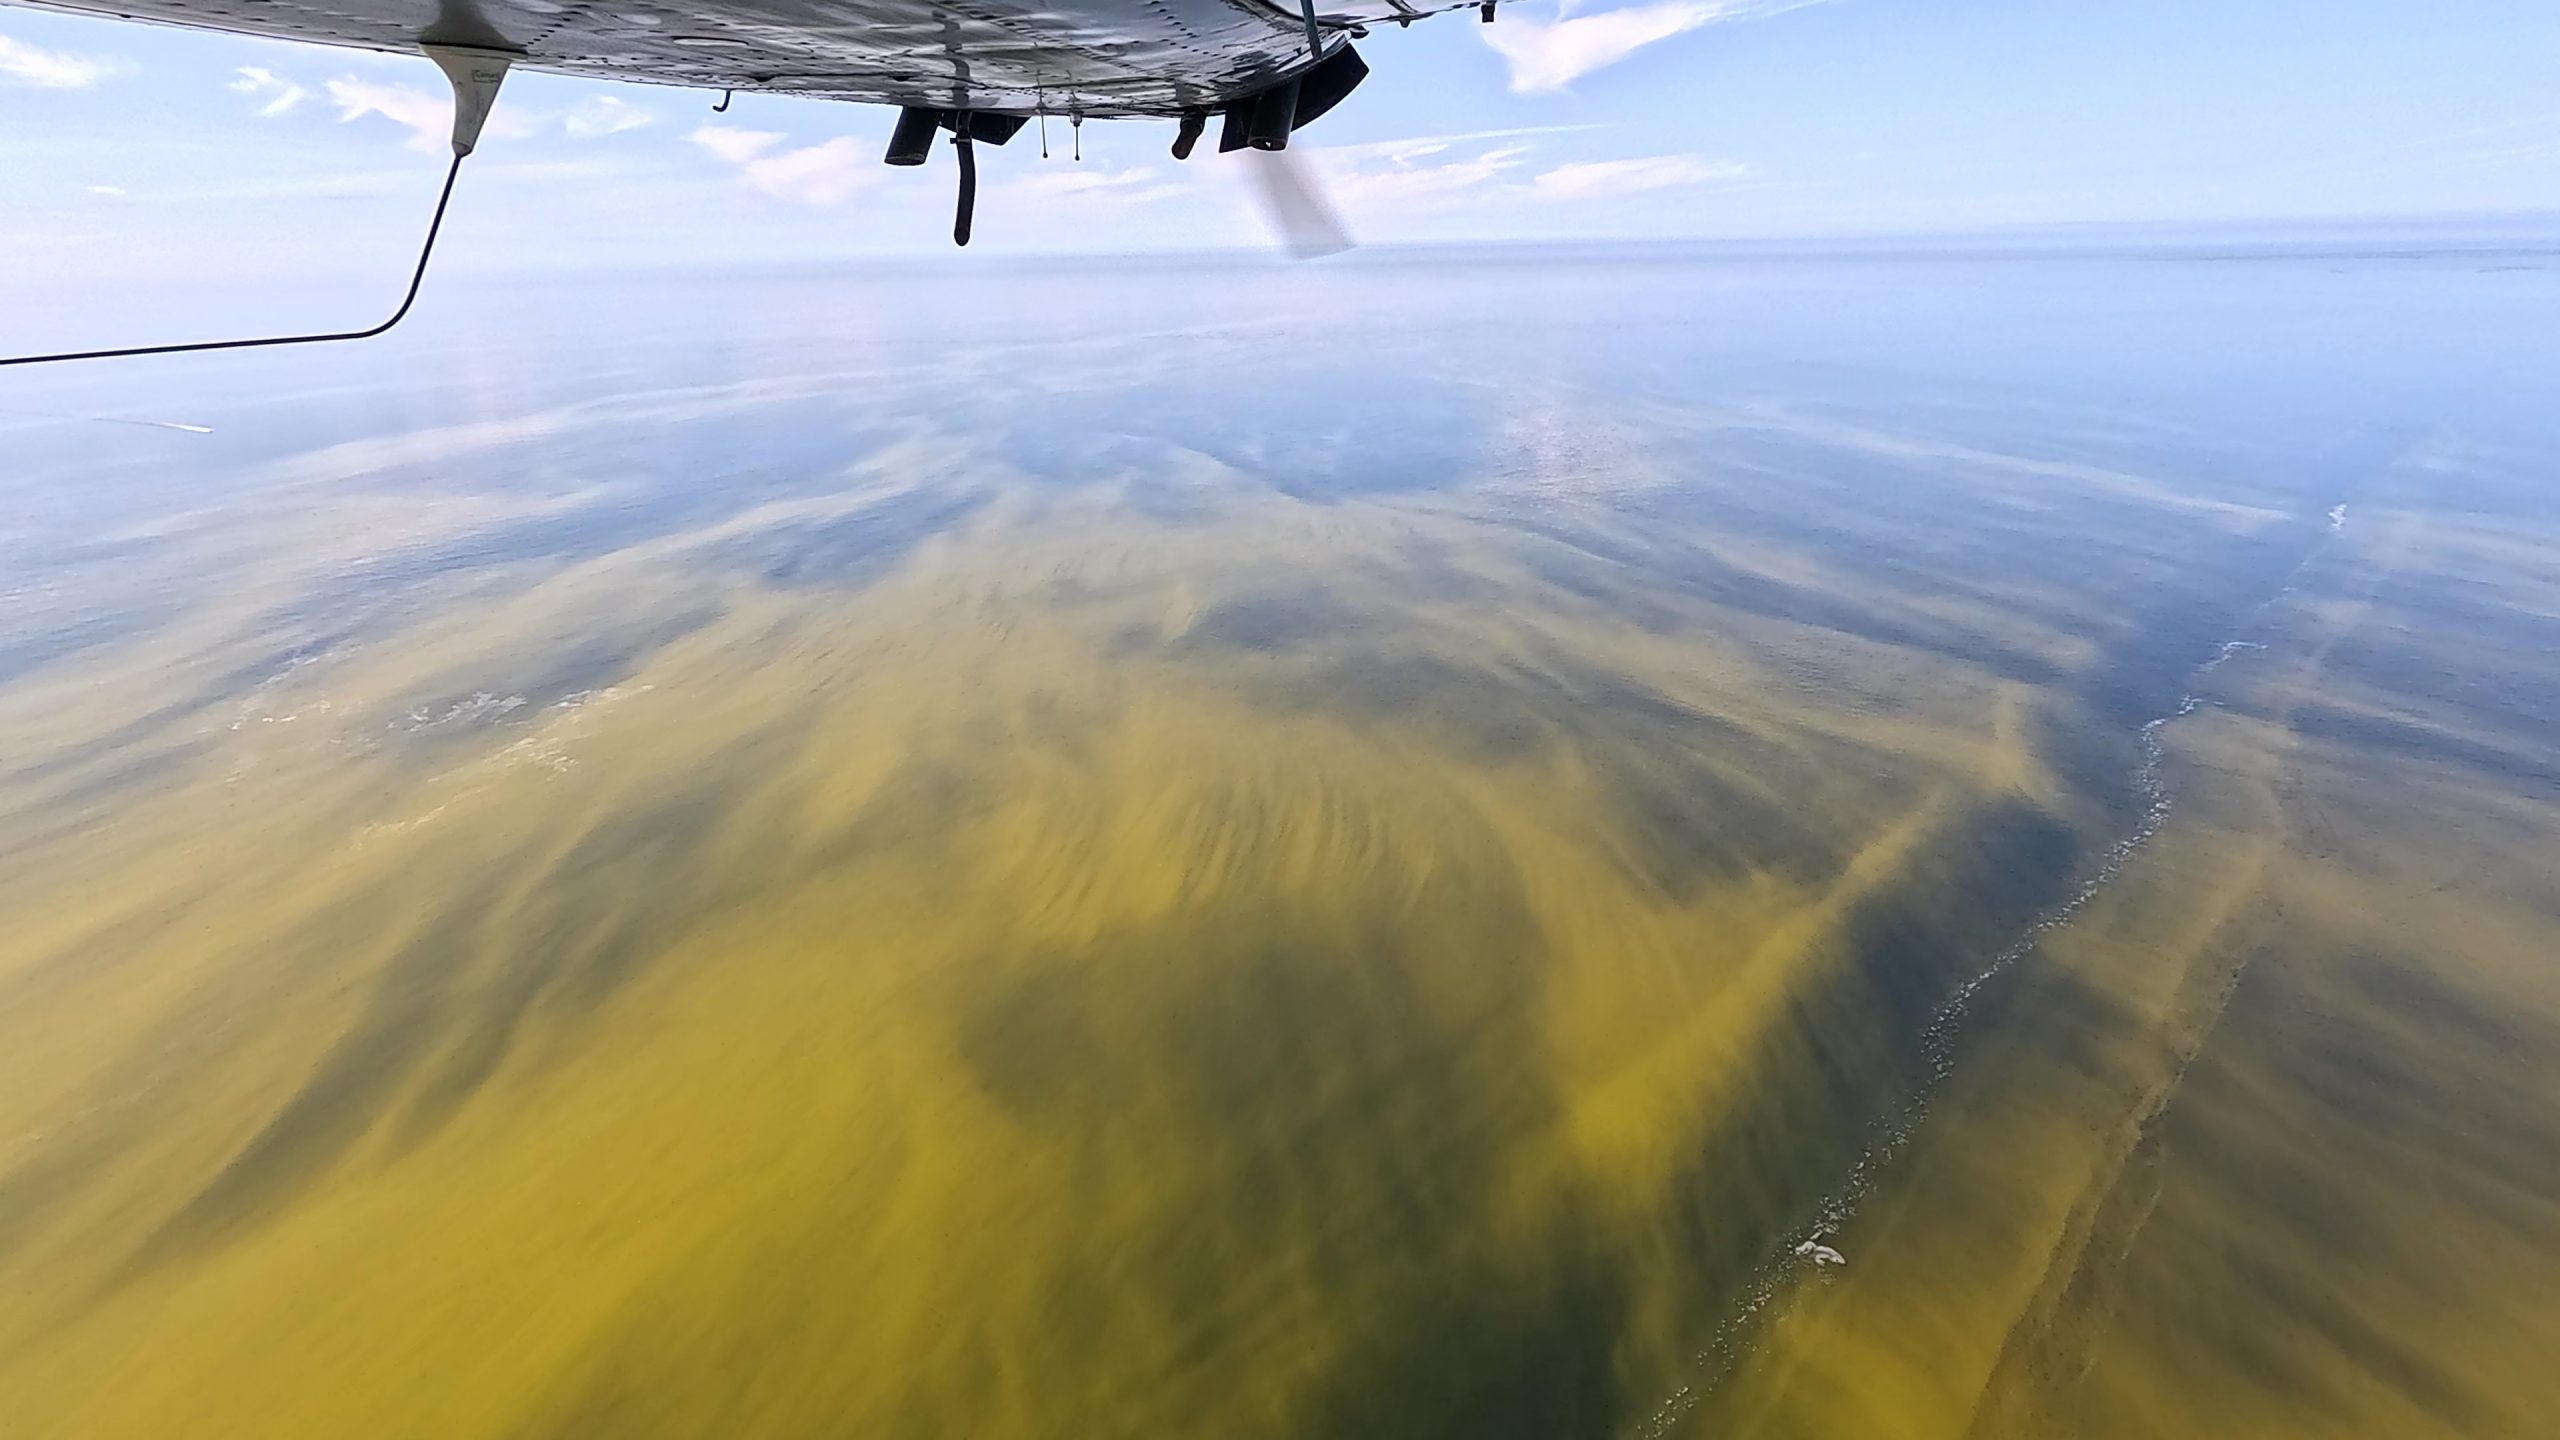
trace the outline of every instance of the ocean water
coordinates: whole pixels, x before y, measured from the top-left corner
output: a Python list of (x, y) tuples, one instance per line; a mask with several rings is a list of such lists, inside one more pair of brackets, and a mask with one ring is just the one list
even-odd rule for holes
[(0, 375), (0, 1407), (21, 1435), (2536, 1435), (2560, 1399), (2560, 1026), (2560, 248), (2340, 235), (2001, 245), (1363, 253), (1308, 267), (1227, 258), (434, 283), (416, 320), (378, 343)]

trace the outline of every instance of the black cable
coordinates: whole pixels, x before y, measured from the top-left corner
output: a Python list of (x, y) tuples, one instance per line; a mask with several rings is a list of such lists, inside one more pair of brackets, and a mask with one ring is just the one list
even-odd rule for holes
[(964, 112), (959, 131), (953, 138), (959, 170), (959, 193), (953, 234), (956, 245), (967, 247), (971, 237), (976, 190), (976, 171), (972, 142)]
[(446, 177), (417, 263), (405, 295), (397, 310), (387, 319), (370, 328), (355, 331), (204, 342), (8, 357), (0, 357), (0, 367), (106, 358), (131, 357), (365, 339), (379, 336), (397, 325), (408, 314), (418, 295), (464, 157), (457, 153)]

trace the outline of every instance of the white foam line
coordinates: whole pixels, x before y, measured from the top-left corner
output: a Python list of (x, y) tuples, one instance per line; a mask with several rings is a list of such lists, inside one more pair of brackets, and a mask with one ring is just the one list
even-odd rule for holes
[(48, 412), (17, 409), (11, 409), (1, 412), (25, 418), (61, 422), (88, 422), (118, 424), (149, 428), (160, 428), (195, 434), (213, 434), (213, 427), (185, 422), (179, 422), (133, 417), (102, 415), (67, 415)]
[[(1746, 1352), (1749, 1325), (1827, 1246), (1828, 1238), (1845, 1227), (1885, 1169), (1907, 1146), (1927, 1114), (1929, 1098), (1954, 1070), (1958, 1034), (1977, 994), (2037, 947), (2044, 935), (2074, 919), (2163, 826), (2174, 804), (2166, 779), (2165, 727), (2207, 705), (2205, 681), (2239, 654), (2266, 649), (2264, 642), (2232, 637), (2191, 673), (2186, 691), (2172, 710), (2147, 721), (2140, 729), (2141, 758), (2134, 785), (2144, 804), (2140, 821), (2111, 847), (2095, 871), (2058, 906), (2043, 915), (1942, 1002), (1919, 1037), (1927, 1077), (1860, 1155), (1839, 1186), (1814, 1204), (1812, 1224), (1783, 1238), (1746, 1284), (1741, 1302), (1690, 1363), (1696, 1378), (1682, 1384), (1632, 1433), (1644, 1440), (1665, 1440)], [(2240, 624), (2244, 632), (2293, 591), (2303, 573), (2344, 527), (2346, 508), (2343, 503), (2328, 511), (2328, 533)]]
[(99, 423), (119, 424), (147, 428), (159, 428), (195, 434), (213, 434), (212, 427), (198, 424), (132, 417), (101, 415), (91, 415), (80, 418)]

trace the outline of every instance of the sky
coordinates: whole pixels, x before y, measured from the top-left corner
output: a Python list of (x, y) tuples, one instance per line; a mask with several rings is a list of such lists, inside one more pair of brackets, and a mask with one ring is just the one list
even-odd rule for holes
[[(2142, 0), (1644, 0), (1636, 5), (1513, 0), (1490, 27), (1461, 11), (1361, 41), (1369, 83), (1296, 140), (1362, 243), (1876, 236), (2102, 224), (2187, 225), (2560, 213), (2560, 5), (2548, 0)], [(367, 276), (404, 267), (441, 177), (449, 92), (426, 60), (276, 43), (0, 6), (0, 287)], [(508, 272), (792, 263), (947, 252), (953, 178), (945, 146), (922, 172), (880, 165), (890, 111), (744, 94), (721, 116), (708, 92), (517, 73), (465, 174), (441, 267)], [(1169, 159), (1170, 122), (1089, 122), (1077, 162), (1056, 125), (1047, 161), (1029, 130), (1004, 150), (983, 150), (977, 239), (967, 256), (1200, 249), (1265, 243), (1238, 155)]]

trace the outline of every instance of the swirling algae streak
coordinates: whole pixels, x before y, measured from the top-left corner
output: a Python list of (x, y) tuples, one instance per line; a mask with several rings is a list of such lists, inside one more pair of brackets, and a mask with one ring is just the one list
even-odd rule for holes
[[(1849, 1222), (1928, 1117), (1930, 1096), (1952, 1075), (1960, 1058), (1965, 1022), (1978, 995), (2038, 948), (2048, 934), (2074, 921), (2165, 826), (2175, 803), (2167, 778), (2166, 728), (2208, 704), (2207, 683), (2238, 655), (2265, 649), (2263, 642), (2236, 636), (2225, 640), (2191, 673), (2187, 688), (2169, 712), (2150, 718), (2139, 728), (2139, 761), (2131, 781), (2142, 808), (2134, 826), (2108, 849), (2083, 883), (1954, 989), (1932, 1014), (1921, 1037), (1927, 1077), (1886, 1120), (1839, 1184), (1813, 1204), (1809, 1222), (1775, 1246), (1747, 1282), (1732, 1312), (1693, 1361), (1694, 1374), (1630, 1433), (1647, 1440), (1664, 1440), (1675, 1433), (1751, 1346), (1755, 1323), (1781, 1294), (1820, 1268), (1815, 1251)], [(2243, 621), (2244, 633), (2292, 595), (2302, 575), (2323, 556), (2345, 525), (2348, 507), (2343, 500), (2324, 511), (2325, 535), (2288, 570), (2284, 579)], [(2236, 963), (2224, 977), (2211, 1013), (2218, 1014), (2245, 967)], [(2187, 1053), (2190, 1057), (2212, 1025), (2208, 1019)], [(2166, 1088), (2151, 1101), (2155, 1109), (2166, 1105)]]
[[(25, 910), (0, 1008), (24, 1043), (0, 1049), (0, 1099), (28, 1118), (0, 1187), (0, 1257), (29, 1282), (0, 1317), (0, 1402), (30, 1434), (337, 1433), (1484, 1433), (1547, 1401), (1581, 1434), (1623, 1423), (1610, 1323), (1653, 1377), (1677, 1369), (1700, 1312), (1611, 1288), (1687, 1273), (1653, 1261), (1705, 1088), (1753, 1104), (1748, 1049), (1830, 928), (1953, 834), (1975, 796), (2020, 790), (2014, 686), (1808, 630), (1799, 645), (1911, 661), (1839, 705), (1701, 605), (1664, 630), (1627, 628), (1601, 606), (1480, 604), (1537, 589), (1515, 538), (1430, 509), (1243, 503), (1167, 542), (1101, 502), (994, 500), (963, 536), (942, 525), (892, 574), (868, 542), (949, 495), (865, 490), (744, 513), (536, 574), (484, 604), (391, 607), (373, 630), (308, 632), (291, 623), (311, 577), (373, 559), (361, 526), (304, 522), (285, 561), (194, 563), (234, 592), (85, 670), (7, 697), (32, 755), (6, 895)], [(1647, 571), (1538, 548), (1578, 584), (1642, 587)], [(785, 586), (827, 562), (832, 538), (868, 587)]]

